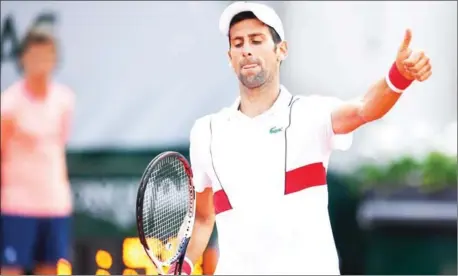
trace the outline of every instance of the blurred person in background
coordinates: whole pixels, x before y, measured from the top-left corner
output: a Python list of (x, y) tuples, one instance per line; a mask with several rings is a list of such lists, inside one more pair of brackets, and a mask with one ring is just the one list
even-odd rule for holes
[(70, 249), (70, 239), (72, 204), (71, 192), (66, 165), (66, 143), (69, 136), (70, 124), (75, 100), (73, 92), (68, 88), (52, 80), (52, 75), (57, 63), (57, 46), (54, 34), (47, 29), (34, 26), (26, 35), (21, 46), (19, 65), (24, 77), (1, 93), (1, 265), (1, 275), (18, 275), (30, 270), (39, 275), (49, 275), (56, 274), (58, 260), (63, 259), (67, 260)]

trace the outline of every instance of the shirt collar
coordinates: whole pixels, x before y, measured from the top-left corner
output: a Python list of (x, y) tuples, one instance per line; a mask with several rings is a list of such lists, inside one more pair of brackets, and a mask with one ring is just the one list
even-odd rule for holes
[[(280, 92), (277, 99), (271, 107), (271, 108), (259, 116), (262, 116), (273, 113), (283, 108), (288, 107), (291, 102), (293, 97), (291, 93), (287, 90), (285, 86), (281, 85), (280, 86)], [(241, 99), (239, 95), (230, 108), (233, 114), (238, 115), (244, 115), (239, 109)]]

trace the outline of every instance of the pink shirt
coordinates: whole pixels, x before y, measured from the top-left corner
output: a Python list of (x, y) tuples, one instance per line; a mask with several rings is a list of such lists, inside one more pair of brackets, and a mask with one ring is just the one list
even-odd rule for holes
[(35, 100), (27, 93), (23, 82), (17, 82), (1, 94), (1, 113), (2, 119), (7, 118), (11, 122), (12, 130), (6, 142), (2, 143), (1, 156), (1, 210), (2, 214), (6, 214), (30, 216), (65, 216), (72, 213), (72, 196), (67, 173), (65, 153), (65, 146), (75, 99), (73, 92), (66, 87), (52, 82), (49, 88), (48, 94), (44, 100)]

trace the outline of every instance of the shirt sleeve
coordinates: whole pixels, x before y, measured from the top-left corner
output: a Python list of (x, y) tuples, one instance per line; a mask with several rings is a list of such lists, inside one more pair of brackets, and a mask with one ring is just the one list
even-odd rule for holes
[(212, 188), (211, 181), (208, 175), (207, 170), (210, 160), (210, 123), (209, 118), (204, 117), (196, 121), (194, 125), (191, 130), (190, 139), (190, 161), (193, 173), (193, 183), (195, 187), (196, 192), (203, 192), (207, 188)]
[(335, 134), (333, 130), (332, 121), (332, 111), (345, 102), (340, 99), (335, 97), (320, 97), (318, 104), (322, 113), (321, 115), (323, 119), (323, 135), (327, 145), (329, 151), (337, 150), (346, 151), (351, 147), (353, 139), (353, 133), (343, 134)]

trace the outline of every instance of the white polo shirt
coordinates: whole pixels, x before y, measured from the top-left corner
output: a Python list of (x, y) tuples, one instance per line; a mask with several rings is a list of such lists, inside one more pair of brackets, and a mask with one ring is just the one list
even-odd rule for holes
[(190, 155), (194, 176), (194, 184), (198, 193), (209, 187), (213, 189), (220, 253), (216, 274), (328, 274), (339, 274), (339, 263), (328, 215), (328, 195), (326, 181), (326, 171), (329, 158), (333, 149), (348, 150), (352, 140), (352, 135), (335, 135), (332, 130), (331, 121), (331, 112), (341, 101), (335, 98), (318, 96), (293, 96), (282, 85), (280, 95), (270, 110), (254, 118), (250, 118), (238, 111), (239, 99), (230, 107), (198, 119), (191, 130), (190, 145)]

